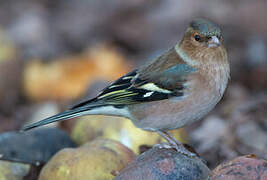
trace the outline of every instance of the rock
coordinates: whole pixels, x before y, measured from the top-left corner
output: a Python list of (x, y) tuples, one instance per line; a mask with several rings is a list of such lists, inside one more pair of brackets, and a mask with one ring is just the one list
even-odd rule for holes
[(145, 179), (162, 180), (176, 179), (183, 180), (192, 180), (207, 179), (210, 172), (209, 168), (204, 164), (200, 158), (196, 157), (189, 157), (185, 155), (179, 153), (173, 149), (169, 149), (154, 147), (153, 148), (140, 155), (125, 168), (119, 175), (115, 177), (115, 180), (122, 180), (126, 179), (137, 180), (147, 180)]
[[(267, 154), (266, 146), (267, 148), (266, 134), (267, 136), (266, 129), (267, 126), (266, 119), (267, 95), (254, 95), (247, 99), (249, 100), (244, 101), (233, 109), (235, 109), (231, 114), (229, 118), (232, 128), (233, 142), (231, 143), (236, 152), (238, 152), (241, 154), (247, 154), (251, 152), (261, 157), (267, 158)], [(229, 160), (233, 158), (227, 159)]]
[(267, 179), (267, 170), (266, 172), (267, 166), (267, 161), (262, 159), (258, 159), (255, 155), (249, 155), (245, 156), (241, 156), (236, 158), (232, 160), (221, 164), (215, 168), (212, 172), (211, 180), (238, 180), (242, 179), (249, 180), (263, 180)]
[(69, 148), (64, 149), (59, 152), (45, 165), (40, 174), (39, 180), (48, 180), (52, 179), (63, 180), (91, 180), (99, 179), (103, 180), (108, 179), (113, 179), (115, 174), (120, 171), (129, 163), (135, 158), (135, 154), (129, 149), (120, 143), (116, 141), (105, 139), (97, 139), (97, 140), (75, 149)]
[(46, 163), (55, 153), (64, 148), (69, 147), (74, 147), (75, 145), (65, 132), (56, 128), (45, 128), (43, 129), (38, 129), (22, 133), (16, 132), (9, 132), (0, 134), (0, 152), (1, 156), (0, 159), (28, 163), (38, 165)]
[(21, 163), (12, 162), (4, 161), (0, 160), (0, 179), (3, 180), (23, 180), (25, 176), (29, 173), (30, 169), (30, 165)]

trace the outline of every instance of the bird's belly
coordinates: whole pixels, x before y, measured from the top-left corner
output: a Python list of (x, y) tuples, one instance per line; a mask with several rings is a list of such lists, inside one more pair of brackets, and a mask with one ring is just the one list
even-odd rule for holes
[(192, 123), (200, 119), (213, 109), (220, 99), (221, 98), (219, 94), (212, 95), (207, 92), (203, 92), (203, 94), (197, 94), (188, 96), (183, 98), (174, 98), (167, 100), (160, 101), (156, 101), (148, 103), (136, 105), (132, 107), (129, 107), (129, 112), (134, 115), (131, 119), (136, 126), (143, 129), (151, 131), (162, 130), (167, 130), (176, 129)]

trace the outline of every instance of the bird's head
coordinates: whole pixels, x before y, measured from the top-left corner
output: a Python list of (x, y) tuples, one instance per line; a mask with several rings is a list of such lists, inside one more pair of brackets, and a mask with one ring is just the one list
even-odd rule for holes
[(185, 43), (189, 43), (193, 46), (197, 48), (214, 48), (218, 47), (222, 45), (222, 36), (220, 28), (214, 23), (210, 21), (203, 19), (196, 19), (191, 22), (189, 27), (187, 28), (183, 41)]
[(198, 59), (202, 57), (202, 59), (208, 59), (206, 58), (212, 59), (211, 55), (212, 56), (219, 56), (225, 53), (225, 49), (223, 45), (223, 39), (220, 28), (214, 23), (208, 20), (202, 19), (194, 19), (190, 24), (186, 31), (182, 40), (178, 45), (178, 48), (187, 54), (190, 58), (194, 59)]

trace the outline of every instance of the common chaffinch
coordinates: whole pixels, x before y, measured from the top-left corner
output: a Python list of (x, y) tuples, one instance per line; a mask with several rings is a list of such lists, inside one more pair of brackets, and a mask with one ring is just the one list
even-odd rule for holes
[(214, 108), (223, 96), (230, 74), (230, 70), (226, 50), (223, 44), (223, 40), (220, 28), (212, 22), (204, 19), (196, 19), (191, 22), (184, 35), (181, 41), (161, 55), (153, 60), (149, 63), (123, 76), (108, 86), (94, 98), (81, 103), (68, 110), (38, 122), (25, 126), (22, 130), (27, 130), (57, 121), (63, 120), (85, 115), (93, 115), (98, 114), (107, 115), (122, 116), (128, 118), (138, 127), (144, 130), (157, 132), (179, 151), (191, 155), (184, 148), (181, 143), (172, 137), (167, 131), (185, 126), (200, 119)]

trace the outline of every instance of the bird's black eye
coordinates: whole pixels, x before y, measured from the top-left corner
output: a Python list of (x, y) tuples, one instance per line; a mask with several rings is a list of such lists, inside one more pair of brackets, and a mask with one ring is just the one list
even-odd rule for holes
[(199, 35), (195, 35), (194, 37), (196, 41), (200, 41), (201, 39)]

